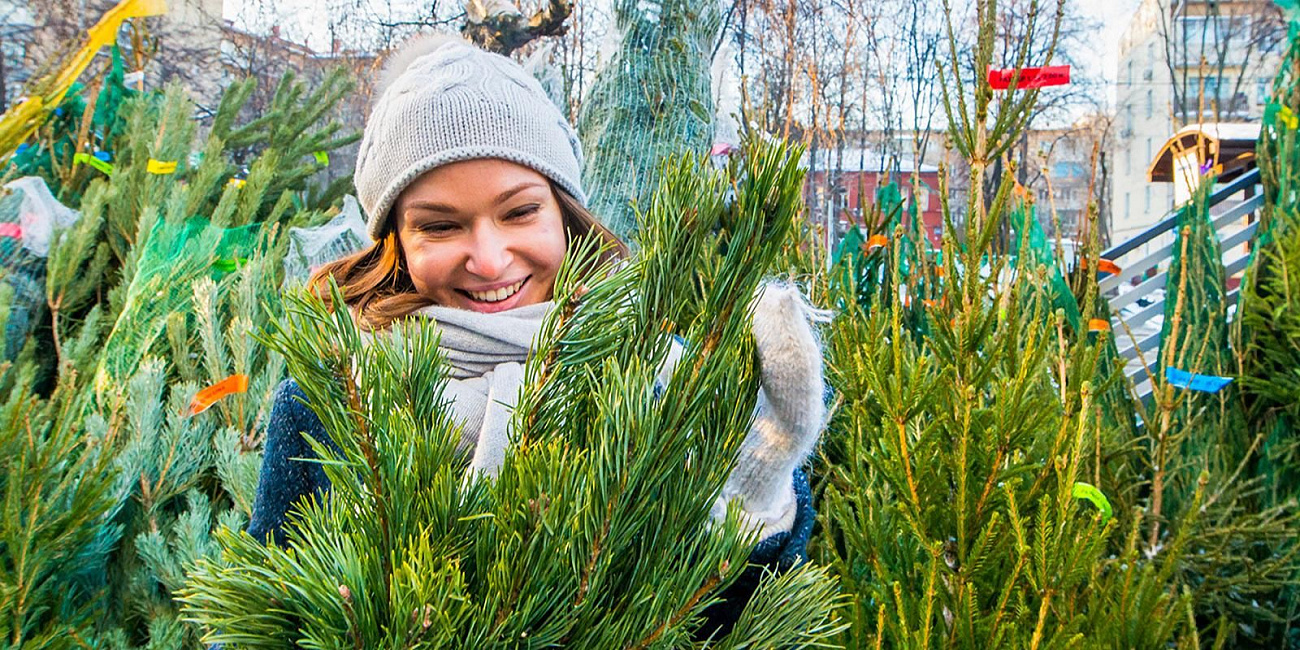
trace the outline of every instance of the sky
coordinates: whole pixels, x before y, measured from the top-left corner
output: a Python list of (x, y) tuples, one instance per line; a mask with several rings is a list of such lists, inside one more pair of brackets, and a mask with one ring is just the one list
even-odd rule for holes
[(1129, 21), (1138, 7), (1140, 0), (1076, 0), (1082, 13), (1088, 18), (1099, 21), (1102, 26), (1099, 52), (1092, 53), (1096, 65), (1100, 65), (1106, 84), (1108, 99), (1108, 106), (1114, 106), (1116, 97), (1116, 89), (1119, 42)]
[[(1141, 0), (1068, 0), (1075, 3), (1085, 18), (1100, 23), (1099, 48), (1081, 55), (1087, 68), (1100, 72), (1107, 90), (1107, 106), (1114, 106), (1115, 100), (1119, 40)], [(282, 17), (281, 27), (285, 36), (298, 40), (305, 40), (307, 45), (320, 50), (328, 49), (330, 42), (325, 20), (329, 13), (325, 0), (225, 0), (225, 18), (238, 22), (241, 17), (256, 16), (260, 9), (271, 7), (274, 12)], [(373, 4), (387, 4), (387, 0), (381, 0)], [(442, 0), (444, 4), (460, 0)], [(412, 4), (426, 4), (427, 0)], [(939, 0), (916, 0), (935, 2)]]

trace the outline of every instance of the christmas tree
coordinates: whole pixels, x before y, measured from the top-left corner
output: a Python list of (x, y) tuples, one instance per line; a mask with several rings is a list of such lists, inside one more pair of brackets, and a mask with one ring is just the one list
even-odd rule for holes
[(637, 241), (635, 206), (644, 205), (657, 184), (661, 161), (688, 153), (704, 155), (712, 141), (714, 126), (710, 65), (722, 22), (722, 8), (715, 2), (692, 0), (654, 0), (647, 2), (620, 0), (613, 4), (615, 27), (619, 35), (618, 50), (599, 72), (585, 100), (576, 125), (588, 158), (582, 174), (592, 211), (617, 235), (626, 241)]
[[(261, 450), (259, 422), (269, 409), (272, 390), (284, 375), (284, 361), (251, 337), (275, 313), (288, 226), (316, 224), (328, 216), (302, 197), (331, 195), (311, 180), (329, 151), (354, 139), (328, 120), (332, 105), (350, 88), (346, 75), (335, 71), (312, 91), (290, 76), (283, 79), (265, 116), (240, 116), (253, 82), (232, 83), (202, 140), (195, 137), (194, 105), (180, 88), (120, 93), (120, 65), (113, 63), (107, 78), (44, 95), (46, 103), (5, 116), (4, 125), (21, 127), (31, 137), (0, 155), (9, 173), (35, 174), (78, 215), (73, 226), (56, 229), (40, 265), (7, 265), (0, 288), (6, 318), (27, 320), (0, 369), (6, 506), (0, 518), (0, 633), (11, 647), (197, 648), (198, 631), (181, 622), (173, 595), (193, 561), (219, 551), (210, 534), (214, 528), (241, 527), (251, 508)], [(75, 78), (74, 61), (50, 79)], [(15, 281), (33, 268), (40, 272), (23, 285)]]
[[(1240, 432), (1210, 404), (1171, 384), (1135, 438), (1131, 415), (1102, 397), (1118, 378), (1109, 328), (1083, 325), (1110, 319), (1093, 277), (1082, 277), (1078, 301), (1034, 235), (1031, 207), (1006, 173), (988, 196), (971, 192), (964, 233), (945, 233), (939, 272), (917, 273), (904, 266), (901, 237), (881, 240), (875, 254), (889, 261), (887, 287), (924, 283), (930, 294), (921, 328), (911, 315), (918, 305), (896, 290), (874, 293), (868, 303), (852, 282), (832, 284), (827, 303), (847, 306), (831, 328), (827, 362), (839, 404), (827, 434), (820, 520), (825, 530), (814, 555), (833, 566), (851, 600), (842, 642), (846, 647), (1122, 647), (1279, 646), (1289, 613), (1283, 598), (1296, 570), (1294, 505), (1260, 505), (1248, 447), (1233, 446)], [(984, 82), (971, 91), (945, 78), (951, 138), (972, 167), (972, 187), (980, 187), (992, 161), (1008, 152), (1034, 103), (1034, 91), (996, 97)], [(1194, 264), (1217, 259), (1190, 222), (1184, 232), (1183, 283), (1214, 283), (1213, 269)], [(979, 36), (971, 69), (988, 69), (999, 17), (996, 2), (979, 2)], [(1181, 358), (1207, 334), (1184, 331), (1169, 338), (1170, 358)], [(995, 251), (997, 235), (1007, 227), (1021, 231), (1017, 257)], [(965, 69), (955, 45), (945, 71)], [(1210, 290), (1186, 297), (1210, 309)], [(1206, 324), (1217, 337), (1225, 332), (1223, 320)], [(946, 176), (941, 171), (940, 190), (948, 214)], [(1205, 219), (1194, 204), (1185, 219)]]

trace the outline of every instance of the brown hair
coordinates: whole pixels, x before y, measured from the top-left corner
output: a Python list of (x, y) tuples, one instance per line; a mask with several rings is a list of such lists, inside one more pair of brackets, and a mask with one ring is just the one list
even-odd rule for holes
[[(333, 277), (341, 292), (345, 303), (353, 313), (362, 330), (385, 330), (392, 322), (434, 302), (417, 293), (406, 266), (404, 253), (394, 224), (396, 220), (390, 219), (384, 235), (365, 250), (323, 265), (313, 273), (307, 285), (309, 291), (328, 303), (330, 299), (329, 279)], [(569, 245), (586, 236), (593, 235), (601, 241), (603, 262), (625, 259), (629, 253), (628, 248), (573, 197), (555, 183), (547, 180), (559, 206)]]

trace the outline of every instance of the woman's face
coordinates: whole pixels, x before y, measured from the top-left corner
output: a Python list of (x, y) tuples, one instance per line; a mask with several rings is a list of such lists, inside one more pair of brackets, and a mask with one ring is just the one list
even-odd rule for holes
[(482, 312), (497, 312), (550, 300), (554, 282), (567, 248), (561, 210), (545, 176), (529, 168), (500, 159), (479, 159), (452, 163), (430, 170), (408, 186), (395, 202), (395, 222), (407, 267), (418, 293), (440, 305)]

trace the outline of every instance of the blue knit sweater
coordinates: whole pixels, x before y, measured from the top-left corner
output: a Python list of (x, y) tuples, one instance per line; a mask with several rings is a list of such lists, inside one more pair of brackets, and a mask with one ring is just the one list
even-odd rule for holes
[[(313, 458), (314, 452), (302, 433), (306, 433), (321, 444), (338, 449), (328, 437), (318, 416), (306, 405), (307, 398), (294, 379), (286, 379), (276, 389), (273, 406), (266, 429), (264, 455), (256, 497), (248, 532), (257, 539), (280, 545), (285, 543), (284, 525), (291, 506), (307, 495), (321, 496), (329, 490), (329, 481), (319, 463), (301, 460)], [(797, 512), (791, 531), (769, 536), (757, 544), (749, 556), (751, 565), (723, 595), (723, 600), (707, 612), (707, 620), (700, 632), (704, 637), (716, 630), (729, 631), (755, 590), (764, 570), (777, 571), (787, 570), (804, 561), (815, 516), (812, 506), (809, 483), (803, 471), (796, 468), (794, 476)]]

